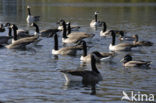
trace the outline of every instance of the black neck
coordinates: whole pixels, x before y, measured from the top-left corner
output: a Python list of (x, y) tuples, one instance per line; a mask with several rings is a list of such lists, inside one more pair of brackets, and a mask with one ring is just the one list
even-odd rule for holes
[(97, 72), (95, 73), (99, 73), (99, 71), (97, 69), (96, 64), (96, 60), (93, 54), (91, 54), (91, 65), (92, 71)]
[(115, 45), (115, 37), (116, 35), (114, 31), (112, 31), (112, 45)]
[(64, 21), (62, 25), (63, 25), (63, 38), (67, 38), (66, 31), (66, 23)]
[(68, 27), (68, 34), (72, 33), (71, 32), (71, 27), (69, 22)]
[(97, 14), (95, 14), (95, 22), (97, 22)]
[(14, 40), (17, 40), (17, 30), (15, 29), (13, 29), (14, 33)]
[(10, 38), (12, 35), (12, 30), (9, 26), (9, 30), (8, 35)]
[(30, 8), (26, 8), (28, 9), (28, 15), (32, 15), (31, 14)]
[(36, 32), (39, 33), (39, 28), (37, 24), (34, 24), (34, 25), (36, 28)]
[(138, 39), (138, 35), (135, 35), (135, 42), (138, 42), (139, 38)]
[(105, 32), (107, 28), (106, 25), (106, 23), (103, 23), (102, 28), (103, 28), (102, 31)]
[(87, 56), (87, 46), (85, 41), (83, 44), (83, 57)]
[(58, 37), (56, 33), (54, 36), (54, 50), (58, 50)]

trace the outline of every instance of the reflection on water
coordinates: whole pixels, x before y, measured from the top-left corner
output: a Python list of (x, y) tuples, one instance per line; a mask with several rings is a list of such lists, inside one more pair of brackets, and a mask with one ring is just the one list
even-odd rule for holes
[[(65, 85), (65, 80), (63, 76), (59, 71), (63, 69), (90, 69), (90, 64), (81, 63), (79, 58), (83, 52), (78, 52), (78, 55), (73, 57), (65, 56), (54, 56), (50, 53), (53, 47), (53, 38), (42, 38), (42, 39), (37, 46), (30, 47), (25, 50), (9, 50), (4, 48), (0, 48), (0, 101), (8, 102), (23, 103), (29, 102), (30, 103), (39, 102), (37, 103), (54, 102), (70, 102), (68, 103), (77, 102), (121, 102), (122, 91), (132, 91), (150, 94), (156, 94), (155, 88), (156, 78), (155, 61), (156, 63), (156, 49), (155, 45), (152, 47), (147, 47), (137, 48), (130, 52), (117, 52), (117, 55), (109, 62), (103, 62), (97, 65), (98, 68), (103, 77), (103, 81), (95, 85), (84, 86), (82, 83), (76, 82)], [(41, 30), (50, 28), (54, 28), (58, 26), (56, 22), (62, 18), (68, 21), (71, 21), (72, 24), (76, 24), (81, 26), (80, 31), (90, 32), (96, 34), (94, 38), (87, 41), (89, 47), (88, 50), (88, 54), (95, 50), (107, 52), (109, 44), (111, 41), (111, 37), (105, 38), (101, 38), (99, 35), (101, 28), (93, 29), (89, 27), (89, 22), (94, 18), (93, 14), (96, 10), (100, 12), (98, 19), (107, 23), (109, 29), (114, 29), (125, 30), (128, 35), (138, 34), (141, 40), (150, 40), (155, 44), (156, 23), (155, 16), (156, 7), (156, 3), (151, 3), (155, 0), (149, 0), (152, 2), (140, 2), (140, 0), (132, 0), (131, 2), (120, 0), (106, 0), (104, 3), (103, 0), (93, 0), (91, 3), (90, 0), (79, 0), (79, 2), (74, 0), (65, 1), (63, 0), (47, 0), (46, 2), (43, 0), (0, 0), (0, 23), (4, 23), (9, 22), (17, 24), (21, 29), (27, 29), (26, 21), (27, 11), (26, 6), (28, 3), (31, 7), (32, 15), (41, 15), (41, 20), (38, 24)], [(152, 61), (151, 69), (126, 68), (122, 67), (122, 63), (119, 62), (127, 53), (131, 54), (135, 60), (143, 60)], [(31, 28), (31, 32), (33, 32), (35, 28)], [(5, 35), (8, 33), (1, 33), (1, 35)], [(60, 48), (63, 43), (59, 43)], [(61, 39), (61, 32), (59, 36)], [(119, 42), (117, 39), (117, 43)]]

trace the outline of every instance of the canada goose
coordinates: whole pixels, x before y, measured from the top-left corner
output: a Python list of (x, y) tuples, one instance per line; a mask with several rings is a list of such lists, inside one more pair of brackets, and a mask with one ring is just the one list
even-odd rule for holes
[(131, 50), (132, 47), (137, 47), (135, 44), (131, 43), (124, 43), (116, 44), (115, 46), (115, 43), (116, 35), (114, 31), (112, 29), (111, 33), (112, 37), (112, 42), (109, 46), (109, 50), (112, 51), (127, 51)]
[[(63, 33), (62, 34), (64, 35), (62, 36), (62, 41), (63, 43), (75, 43), (78, 42), (79, 40), (81, 40), (89, 36), (70, 36), (69, 37), (66, 35), (66, 24), (64, 20), (62, 20), (60, 21), (62, 24), (63, 25)], [(82, 35), (87, 35), (83, 33)], [(76, 35), (75, 33), (74, 35)], [(70, 34), (69, 34), (70, 35)], [(87, 34), (88, 35), (88, 34)]]
[(148, 66), (151, 64), (151, 61), (141, 61), (143, 60), (132, 61), (132, 59), (131, 55), (128, 54), (126, 55), (125, 56), (120, 62), (123, 62), (123, 66), (128, 67), (135, 67)]
[(11, 49), (18, 49), (25, 48), (25, 46), (36, 41), (38, 38), (39, 37), (35, 36), (33, 37), (27, 37), (19, 39), (10, 44), (6, 46), (6, 48)]
[(91, 68), (92, 70), (91, 71), (87, 70), (60, 70), (62, 71), (59, 71), (63, 73), (65, 78), (67, 82), (72, 81), (79, 81), (91, 83), (97, 83), (102, 80), (102, 77), (100, 73), (97, 69), (96, 64), (96, 59), (95, 59), (96, 57), (93, 52), (91, 55)]
[(27, 18), (26, 19), (26, 20), (29, 25), (33, 23), (34, 22), (40, 21), (39, 20), (40, 16), (33, 16), (31, 15), (30, 6), (27, 6), (28, 14)]
[(111, 30), (107, 30), (107, 27), (105, 22), (102, 22), (102, 30), (100, 32), (100, 36), (107, 36), (111, 34)]
[(22, 38), (29, 37), (33, 37), (35, 35), (30, 35), (26, 33), (24, 32), (26, 31), (20, 32), (17, 33), (18, 29), (18, 27), (14, 24), (12, 24), (11, 27), (13, 30), (14, 37), (13, 35), (12, 43), (17, 40)]
[(124, 31), (120, 31), (119, 33), (120, 35), (119, 40), (124, 41), (122, 40), (129, 41), (134, 41), (136, 39), (132, 36), (126, 36), (124, 35)]
[[(81, 40), (79, 43), (84, 47), (82, 47), (83, 49), (83, 54), (80, 58), (81, 61), (86, 62), (90, 62), (91, 60), (91, 54), (88, 54), (87, 56), (87, 46), (85, 41)], [(94, 52), (95, 56), (96, 55), (98, 61), (102, 61), (112, 58), (114, 56), (114, 52), (110, 53), (101, 52), (95, 51)]]
[(58, 46), (58, 37), (56, 33), (54, 36), (54, 48), (52, 50), (52, 54), (56, 55), (60, 54), (61, 55), (75, 55), (77, 50), (81, 50), (82, 48), (82, 46), (77, 46), (79, 45), (75, 46), (66, 47), (59, 49)]
[(75, 36), (87, 38), (95, 36), (95, 34), (91, 34), (84, 32), (72, 32), (71, 34), (71, 31), (70, 22), (67, 23), (68, 32), (67, 35), (68, 33), (67, 37), (77, 37)]
[(10, 26), (9, 29), (8, 36), (0, 36), (0, 42), (1, 46), (3, 44), (8, 44), (8, 42), (12, 37), (11, 32), (12, 34), (12, 30)]
[(54, 33), (55, 34), (60, 31), (57, 29), (53, 29), (41, 30), (40, 32), (39, 27), (36, 23), (32, 23), (31, 26), (34, 26), (36, 28), (35, 33), (36, 34), (38, 34), (42, 37), (52, 37)]
[[(30, 31), (26, 30), (19, 29), (15, 31), (17, 32), (16, 33), (18, 37), (18, 38), (29, 37), (30, 37), (29, 32)], [(5, 27), (10, 27), (10, 25), (11, 27), (11, 23), (7, 23), (6, 22)], [(13, 25), (17, 27), (18, 29), (17, 25), (13, 24), (12, 25)]]
[(96, 27), (101, 26), (101, 22), (97, 20), (97, 15), (100, 13), (96, 12), (94, 13), (95, 19), (90, 22), (90, 27)]
[[(105, 22), (101, 22), (102, 26), (102, 30), (100, 32), (100, 36), (110, 36), (111, 34), (111, 32), (112, 30), (107, 30), (107, 26)], [(119, 34), (121, 31), (122, 30), (113, 30), (116, 34)]]
[(137, 34), (132, 36), (136, 39), (132, 42), (136, 45), (139, 46), (152, 46), (154, 44), (152, 42), (148, 41), (139, 41), (138, 42), (139, 38)]
[(7, 45), (6, 48), (11, 49), (18, 49), (25, 48), (25, 46), (29, 44), (34, 42), (38, 42), (39, 35), (37, 34), (33, 36), (29, 37), (22, 38), (18, 39), (18, 37), (16, 33), (17, 33), (17, 28), (18, 30), (17, 26), (13, 25), (11, 25), (12, 29), (13, 29), (14, 33), (13, 39), (11, 44)]
[(5, 30), (4, 26), (3, 25), (2, 23), (0, 27), (0, 32), (4, 32)]

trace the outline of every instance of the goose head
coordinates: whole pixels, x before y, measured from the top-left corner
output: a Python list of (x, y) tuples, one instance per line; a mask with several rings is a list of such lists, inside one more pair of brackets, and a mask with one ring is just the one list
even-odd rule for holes
[(11, 26), (11, 23), (5, 23), (4, 27), (8, 27)]
[(63, 26), (63, 37), (64, 39), (68, 38), (66, 34), (66, 23), (62, 18), (60, 21), (61, 26)]
[(30, 8), (29, 4), (28, 6), (27, 4), (28, 15), (31, 15)]
[(14, 30), (18, 30), (18, 27), (14, 24), (13, 23), (10, 27)]
[(91, 52), (95, 55), (96, 55), (97, 59), (98, 57), (102, 57), (102, 55), (97, 51), (93, 51), (95, 52)]
[(96, 11), (95, 10), (94, 15), (98, 15), (100, 13)]
[(95, 22), (97, 22), (97, 15), (100, 14), (96, 11), (94, 14), (95, 18)]
[(126, 54), (128, 55), (125, 55), (123, 59), (122, 58), (120, 62), (126, 63), (130, 61), (132, 61), (132, 56), (130, 54)]

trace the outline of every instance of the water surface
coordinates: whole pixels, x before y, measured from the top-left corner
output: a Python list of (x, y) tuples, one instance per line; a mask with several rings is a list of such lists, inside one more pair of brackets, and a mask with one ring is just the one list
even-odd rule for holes
[[(148, 47), (138, 48), (130, 52), (119, 52), (110, 62), (104, 62), (97, 65), (103, 77), (103, 81), (102, 81), (96, 85), (96, 95), (90, 95), (91, 91), (91, 86), (85, 87), (80, 83), (72, 83), (66, 87), (65, 80), (63, 76), (59, 71), (63, 69), (90, 69), (90, 65), (82, 65), (79, 60), (81, 53), (80, 51), (76, 57), (64, 56), (59, 56), (56, 59), (51, 53), (53, 46), (53, 38), (43, 38), (37, 47), (31, 46), (26, 50), (16, 50), (0, 49), (0, 101), (3, 101), (7, 103), (49, 103), (53, 102), (74, 103), (72, 102), (90, 103), (99, 102), (97, 103), (106, 102), (115, 102), (113, 103), (121, 102), (122, 92), (123, 90), (130, 94), (130, 91), (145, 93), (150, 94), (156, 94), (155, 85), (156, 87), (156, 58), (156, 49), (155, 45), (152, 47)], [(101, 28), (98, 28), (95, 32), (95, 30), (89, 27), (89, 22), (94, 18), (93, 15), (94, 11), (99, 11), (100, 13), (98, 18), (106, 22), (108, 26), (108, 29), (113, 29), (126, 30), (128, 35), (138, 34), (141, 40), (149, 40), (156, 44), (155, 38), (156, 30), (156, 14), (156, 3), (150, 2), (136, 2), (132, 3), (128, 2), (119, 2), (115, 3), (111, 2), (104, 2), (101, 0), (90, 2), (85, 2), (82, 0), (79, 2), (73, 2), (74, 0), (70, 2), (56, 1), (52, 1), (48, 0), (44, 3), (43, 0), (23, 1), (25, 0), (0, 0), (0, 23), (4, 23), (9, 22), (17, 24), (21, 29), (27, 29), (26, 21), (25, 20), (27, 15), (26, 6), (27, 4), (31, 6), (32, 14), (41, 16), (41, 20), (38, 24), (41, 30), (51, 28), (57, 27), (56, 22), (60, 19), (64, 19), (78, 25), (83, 27), (78, 31), (83, 31), (97, 34), (94, 38), (89, 41), (89, 45), (93, 47), (88, 50), (88, 54), (89, 53), (95, 50), (106, 52), (109, 52), (108, 48), (111, 38), (101, 38), (99, 35)], [(126, 53), (129, 53), (133, 56), (135, 60), (141, 59), (143, 60), (152, 61), (151, 69), (124, 68), (120, 62), (119, 62), (123, 57)], [(34, 28), (31, 28), (31, 32), (33, 32)], [(2, 33), (1, 35), (6, 35), (6, 33)], [(60, 43), (60, 47), (62, 47), (62, 43)]]

